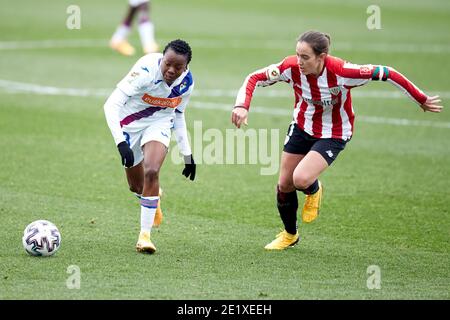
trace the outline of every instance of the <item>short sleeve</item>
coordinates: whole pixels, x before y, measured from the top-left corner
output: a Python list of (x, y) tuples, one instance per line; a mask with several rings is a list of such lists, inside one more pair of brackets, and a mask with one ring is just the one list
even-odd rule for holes
[(131, 96), (137, 95), (142, 93), (144, 88), (145, 88), (149, 85), (151, 78), (152, 69), (150, 65), (149, 65), (141, 58), (133, 67), (127, 75), (117, 84), (117, 88), (123, 91), (126, 95)]

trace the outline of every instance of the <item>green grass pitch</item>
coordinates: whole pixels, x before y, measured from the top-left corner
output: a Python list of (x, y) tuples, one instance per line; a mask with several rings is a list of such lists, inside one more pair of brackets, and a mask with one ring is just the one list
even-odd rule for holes
[[(152, 236), (158, 252), (151, 256), (136, 253), (134, 248), (139, 230), (139, 202), (128, 190), (120, 159), (103, 115), (103, 104), (107, 95), (139, 57), (122, 57), (108, 49), (108, 40), (125, 13), (126, 1), (44, 1), (11, 2), (0, 11), (0, 287), (0, 299), (449, 299), (450, 193), (448, 159), (450, 155), (450, 116), (447, 110), (440, 114), (423, 113), (413, 102), (388, 83), (371, 83), (355, 91), (354, 104), (357, 117), (354, 137), (335, 163), (321, 178), (325, 188), (324, 200), (319, 219), (309, 225), (299, 224), (301, 240), (297, 246), (282, 252), (265, 252), (263, 248), (282, 227), (275, 204), (275, 187), (278, 175), (260, 175), (261, 165), (199, 164), (196, 182), (186, 181), (181, 174), (183, 167), (167, 159), (161, 171), (165, 220)], [(223, 134), (231, 128), (230, 115), (237, 90), (248, 73), (294, 54), (296, 37), (305, 30), (318, 29), (332, 35), (332, 54), (356, 63), (386, 64), (395, 67), (424, 90), (441, 94), (444, 106), (449, 107), (450, 5), (449, 1), (376, 1), (381, 11), (381, 30), (369, 30), (365, 24), (370, 15), (366, 10), (373, 1), (221, 0), (160, 1), (153, 0), (152, 9), (157, 39), (163, 45), (172, 39), (183, 38), (194, 48), (191, 67), (196, 83), (196, 92), (187, 111), (187, 122), (192, 137), (194, 121), (202, 121), (203, 130), (216, 128)], [(279, 156), (293, 103), (292, 92), (285, 83), (257, 90), (253, 105), (256, 110), (279, 110), (279, 115), (250, 112), (249, 129), (279, 129)], [(21, 238), (24, 227), (36, 219), (48, 219), (58, 226), (62, 235), (61, 249), (51, 258), (31, 258), (22, 248)], [(66, 29), (67, 7), (76, 3), (81, 9), (81, 30)], [(367, 288), (368, 266), (378, 266), (381, 273), (381, 289)], [(71, 264), (81, 269), (80, 289), (69, 289), (66, 284)], [(140, 50), (139, 39), (135, 28), (130, 41)], [(58, 88), (56, 94), (42, 92), (47, 87)], [(194, 148), (194, 156), (201, 158), (199, 151)], [(62, 89), (76, 89), (72, 95)]]

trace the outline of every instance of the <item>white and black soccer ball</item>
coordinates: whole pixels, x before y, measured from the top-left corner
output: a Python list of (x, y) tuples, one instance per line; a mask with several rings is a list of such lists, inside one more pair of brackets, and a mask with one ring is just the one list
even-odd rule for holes
[(55, 224), (49, 221), (45, 220), (38, 220), (31, 223), (25, 228), (22, 240), (24, 248), (30, 255), (37, 256), (50, 256), (54, 254), (59, 248), (61, 243), (61, 236), (59, 231)]

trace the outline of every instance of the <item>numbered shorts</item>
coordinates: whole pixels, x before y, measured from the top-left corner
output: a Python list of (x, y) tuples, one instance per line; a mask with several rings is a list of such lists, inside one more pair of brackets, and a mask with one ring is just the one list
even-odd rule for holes
[(144, 3), (146, 3), (150, 1), (148, 0), (129, 0), (129, 5), (133, 7), (136, 7)]
[(329, 138), (315, 138), (299, 128), (296, 123), (291, 123), (288, 130), (283, 151), (289, 153), (306, 155), (309, 151), (313, 150), (319, 153), (327, 161), (328, 165), (331, 165), (333, 161), (337, 158), (338, 154), (344, 149), (347, 142), (341, 139)]
[(170, 118), (163, 121), (160, 120), (140, 131), (134, 132), (123, 132), (125, 138), (127, 143), (130, 147), (133, 152), (134, 156), (134, 161), (133, 166), (139, 164), (143, 159), (143, 151), (142, 149), (145, 144), (150, 141), (158, 141), (165, 145), (167, 149), (169, 146), (171, 135), (171, 130), (173, 123)]

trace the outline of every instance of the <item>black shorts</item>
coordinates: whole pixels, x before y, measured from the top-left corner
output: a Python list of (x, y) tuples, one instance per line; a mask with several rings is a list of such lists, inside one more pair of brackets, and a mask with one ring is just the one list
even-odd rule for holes
[(296, 123), (291, 123), (288, 130), (283, 151), (294, 154), (301, 154), (306, 155), (309, 151), (313, 150), (321, 154), (328, 164), (329, 166), (335, 160), (340, 152), (344, 149), (347, 142), (341, 139), (331, 138), (315, 138), (299, 128)]

